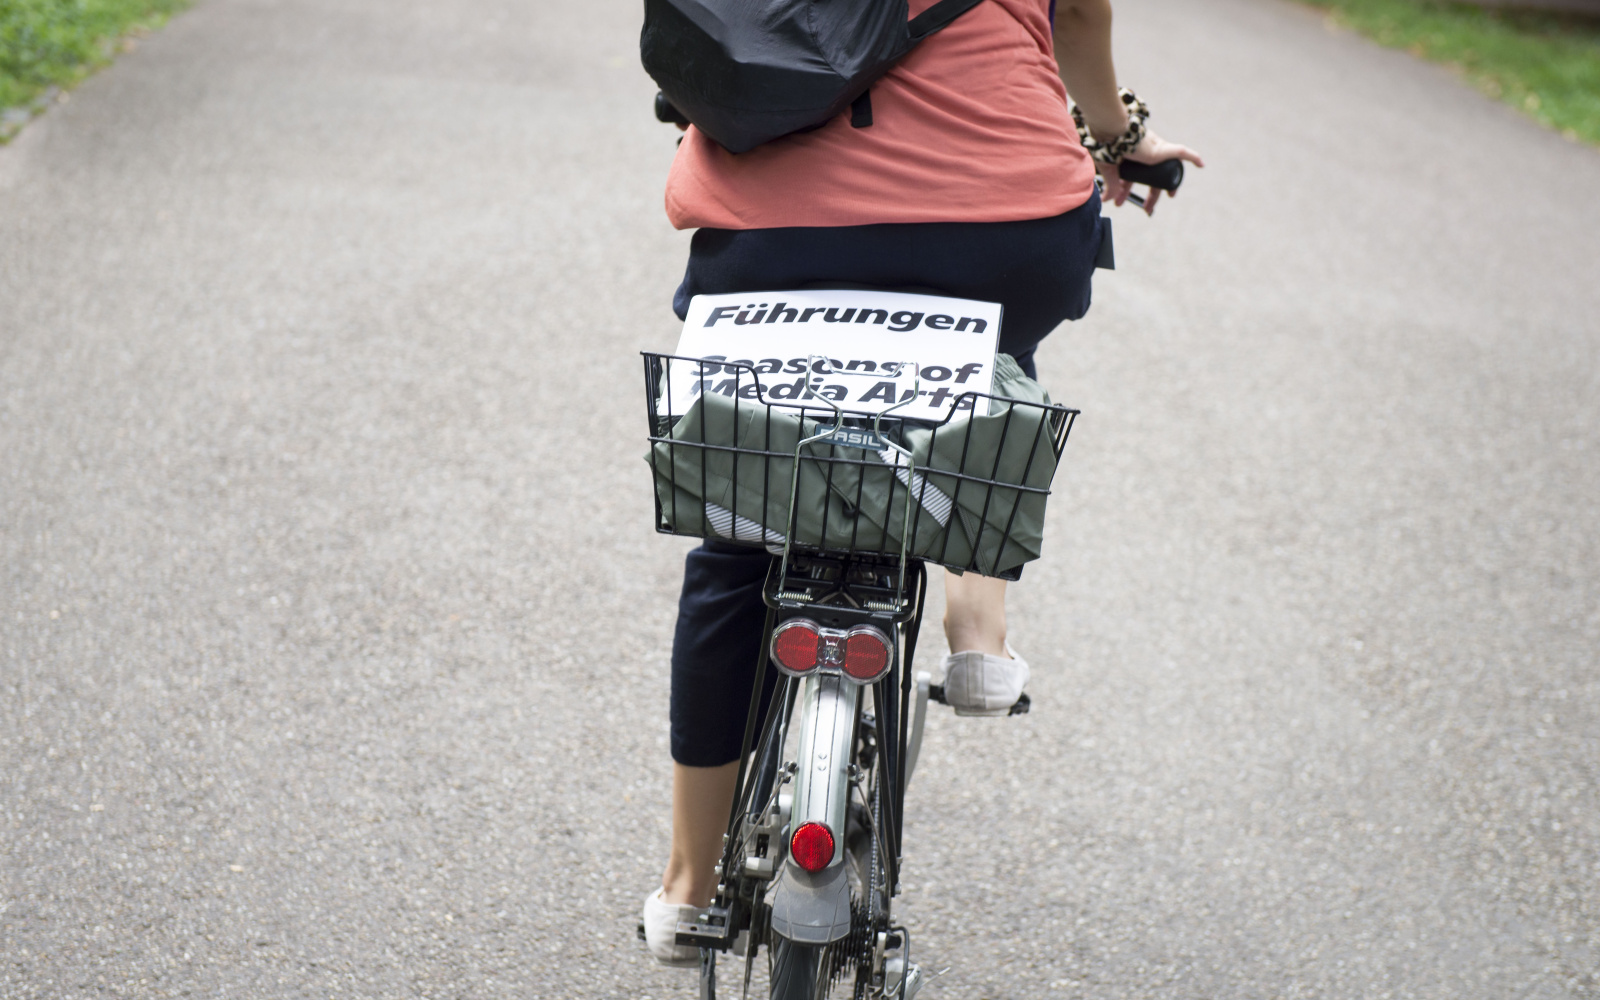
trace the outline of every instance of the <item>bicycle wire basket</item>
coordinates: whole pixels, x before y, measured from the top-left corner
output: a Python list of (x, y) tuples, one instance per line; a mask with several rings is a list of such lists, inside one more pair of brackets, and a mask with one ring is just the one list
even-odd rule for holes
[[(764, 390), (750, 365), (643, 351), (657, 532), (782, 548), (786, 563), (792, 553), (899, 556), (1006, 579), (1017, 579), (1024, 563), (1039, 556), (1046, 496), (1077, 411), (1047, 401), (968, 391), (946, 396), (952, 404), (942, 421), (843, 410), (812, 383), (822, 378), (857, 374), (832, 370), (826, 358), (813, 357), (798, 382)], [(921, 391), (920, 375), (897, 408)], [(800, 398), (776, 399), (784, 388)]]

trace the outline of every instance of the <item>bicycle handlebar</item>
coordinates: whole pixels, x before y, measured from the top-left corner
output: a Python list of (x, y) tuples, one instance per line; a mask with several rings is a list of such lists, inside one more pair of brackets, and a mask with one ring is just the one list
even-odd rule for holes
[(1118, 164), (1118, 171), (1121, 178), (1132, 183), (1146, 184), (1153, 189), (1175, 192), (1182, 183), (1184, 176), (1184, 165), (1182, 160), (1174, 158), (1155, 164), (1147, 164), (1125, 159)]
[(688, 118), (668, 100), (664, 93), (658, 91), (655, 97), (654, 108), (657, 121), (685, 126), (691, 124)]

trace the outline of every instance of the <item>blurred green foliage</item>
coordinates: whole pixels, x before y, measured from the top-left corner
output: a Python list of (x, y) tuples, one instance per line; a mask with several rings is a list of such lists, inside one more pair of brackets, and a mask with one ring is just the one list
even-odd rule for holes
[(1406, 49), (1417, 55), (1453, 66), (1483, 92), (1519, 108), (1549, 126), (1590, 143), (1600, 144), (1600, 18), (1519, 10), (1493, 9), (1432, 0), (1305, 0), (1312, 5), (1328, 9), (1333, 18), (1387, 46)]
[(0, 0), (0, 109), (25, 104), (52, 85), (68, 86), (113, 57), (118, 40), (128, 32), (153, 27), (187, 4), (189, 0)]

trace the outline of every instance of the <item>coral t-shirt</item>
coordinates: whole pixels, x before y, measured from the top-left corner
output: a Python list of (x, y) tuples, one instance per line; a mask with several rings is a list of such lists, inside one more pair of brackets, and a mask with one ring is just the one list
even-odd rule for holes
[[(871, 87), (873, 125), (853, 129), (848, 111), (814, 131), (787, 136), (734, 156), (692, 126), (685, 134), (669, 174), (665, 201), (670, 220), (677, 229), (708, 227), (729, 229), (842, 226), (882, 223), (1015, 221), (1056, 216), (1087, 202), (1094, 183), (1094, 165), (1077, 138), (1053, 53), (1047, 0), (985, 0), (923, 43)], [(935, 0), (910, 0), (913, 17)]]

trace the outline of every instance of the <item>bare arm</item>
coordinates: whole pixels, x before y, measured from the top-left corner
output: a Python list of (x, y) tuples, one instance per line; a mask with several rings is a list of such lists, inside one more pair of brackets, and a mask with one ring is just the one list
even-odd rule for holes
[[(1128, 130), (1127, 114), (1118, 95), (1118, 87), (1111, 47), (1112, 8), (1110, 0), (1058, 0), (1054, 25), (1054, 49), (1061, 77), (1069, 95), (1082, 111), (1089, 130), (1096, 138), (1113, 139)], [(1203, 159), (1191, 149), (1164, 140), (1148, 129), (1144, 138), (1126, 158), (1152, 164), (1176, 157), (1203, 168)], [(1125, 202), (1131, 185), (1121, 179), (1115, 165), (1095, 163), (1105, 181), (1107, 197), (1119, 206)], [(1146, 213), (1152, 213), (1161, 193), (1154, 190), (1146, 203)]]
[(1097, 137), (1113, 137), (1121, 135), (1127, 129), (1127, 115), (1118, 96), (1118, 87), (1111, 49), (1112, 9), (1109, 0), (1058, 0), (1054, 28), (1054, 49), (1061, 77), (1068, 93), (1083, 111), (1086, 123)]

